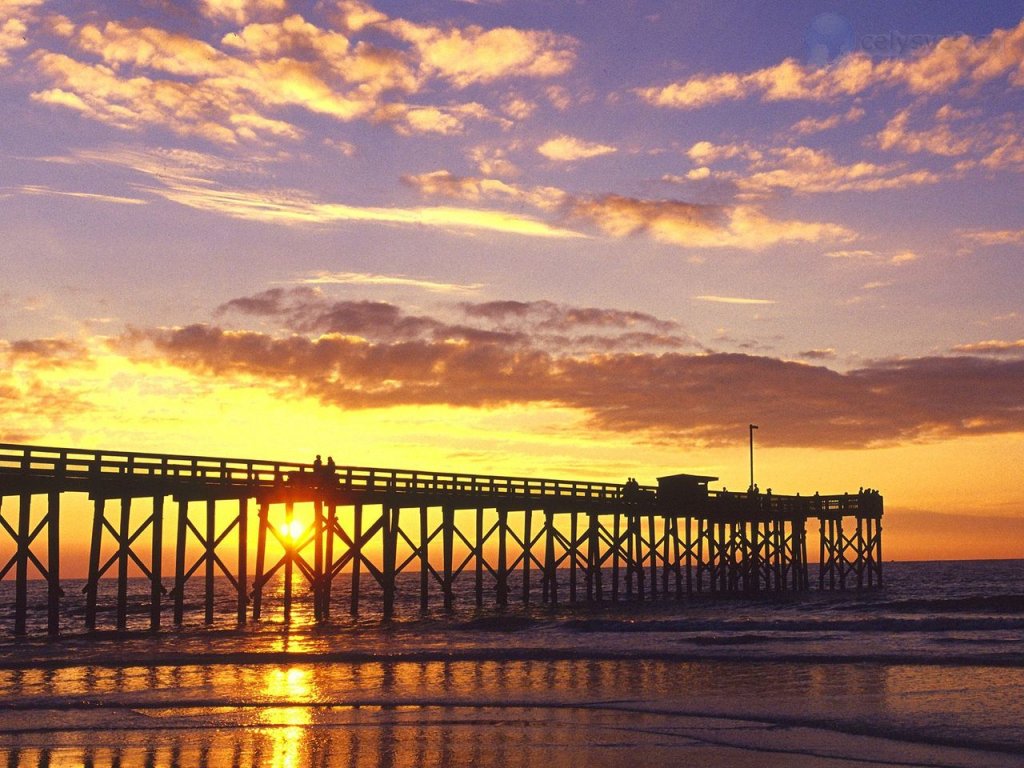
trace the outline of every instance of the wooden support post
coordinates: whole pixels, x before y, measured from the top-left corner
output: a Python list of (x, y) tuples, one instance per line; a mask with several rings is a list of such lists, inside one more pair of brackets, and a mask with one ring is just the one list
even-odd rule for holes
[(685, 561), (686, 575), (685, 579), (686, 587), (686, 593), (689, 595), (693, 593), (693, 576), (692, 572), (693, 566), (693, 540), (692, 536), (693, 520), (688, 514), (684, 519), (685, 529)]
[(637, 598), (642, 601), (645, 599), (645, 555), (642, 528), (642, 516), (639, 514), (635, 514), (632, 519), (635, 542), (634, 548), (635, 554), (635, 558), (634, 567), (636, 572), (637, 592)]
[(835, 527), (834, 532), (833, 543), (835, 547), (839, 586), (840, 590), (845, 590), (847, 577), (846, 544), (842, 524), (842, 518), (837, 518), (834, 523)]
[(332, 500), (328, 502), (325, 530), (324, 555), (324, 582), (322, 586), (322, 608), (321, 613), (324, 621), (328, 620), (330, 615), (333, 587), (334, 567), (334, 542), (337, 525), (337, 508), (336, 503)]
[(587, 529), (587, 566), (586, 577), (587, 601), (602, 601), (601, 576), (600, 538), (599, 518), (595, 513), (587, 513), (588, 524)]
[(212, 498), (207, 500), (206, 509), (205, 554), (205, 605), (204, 620), (207, 625), (213, 624), (214, 618), (215, 594), (215, 554), (216, 526), (215, 511), (216, 501)]
[(360, 598), (360, 581), (362, 553), (362, 517), (363, 507), (361, 503), (356, 503), (353, 508), (352, 560), (350, 607), (350, 613), (353, 617), (358, 615)]
[(625, 563), (625, 591), (627, 599), (632, 599), (634, 591), (634, 548), (633, 515), (627, 515), (625, 519), (625, 527), (624, 536), (626, 544)]
[(258, 511), (258, 519), (257, 542), (256, 560), (252, 598), (252, 611), (253, 621), (259, 621), (261, 617), (262, 595), (264, 579), (265, 555), (269, 513), (269, 503), (265, 501), (260, 501)]
[(648, 530), (649, 534), (648, 549), (650, 560), (650, 594), (652, 600), (656, 599), (658, 594), (658, 552), (655, 521), (655, 515), (648, 515)]
[(186, 537), (188, 513), (188, 501), (184, 499), (179, 499), (176, 529), (175, 572), (174, 600), (173, 619), (175, 624), (180, 626), (183, 622), (184, 597), (185, 585), (185, 561)]
[(875, 553), (875, 561), (877, 564), (877, 572), (878, 586), (880, 589), (883, 585), (883, 570), (882, 547), (882, 529), (881, 518), (876, 519), (875, 544), (876, 548)]
[(129, 547), (130, 527), (131, 497), (126, 496), (121, 498), (118, 540), (118, 552), (117, 561), (118, 565), (117, 580), (116, 625), (118, 630), (125, 630), (127, 625), (128, 581)]
[(730, 581), (730, 572), (732, 568), (732, 554), (731, 537), (727, 533), (727, 526), (724, 522), (718, 524), (718, 533), (716, 541), (716, 546), (718, 553), (719, 587), (722, 592), (729, 591)]
[(662, 535), (662, 553), (661, 557), (662, 579), (662, 594), (663, 598), (668, 598), (670, 590), (670, 576), (673, 570), (671, 566), (673, 562), (671, 555), (670, 537), (672, 529), (670, 518), (663, 515), (661, 519), (663, 528)]
[(826, 522), (824, 517), (819, 518), (820, 526), (819, 532), (820, 536), (819, 585), (819, 590), (824, 590), (825, 572), (825, 566), (826, 540), (825, 536)]
[(697, 531), (696, 576), (696, 585), (698, 593), (703, 591), (703, 575), (707, 567), (707, 563), (704, 558), (705, 552), (705, 543), (707, 536), (707, 528), (708, 524), (706, 518), (702, 517), (697, 520)]
[(475, 556), (475, 594), (476, 606), (478, 609), (483, 607), (483, 575), (484, 555), (483, 551), (484, 519), (484, 509), (478, 507), (476, 511)]
[(453, 559), (454, 537), (454, 508), (445, 505), (442, 510), (443, 569), (443, 584), (444, 610), (453, 611)]
[(20, 636), (27, 634), (27, 608), (28, 604), (27, 591), (28, 586), (29, 538), (31, 534), (31, 493), (21, 493), (20, 498), (17, 534), (15, 602), (15, 634)]
[(859, 515), (856, 519), (855, 560), (856, 586), (861, 590), (864, 586), (865, 569), (867, 561), (865, 549), (864, 520)]
[(159, 630), (161, 621), (162, 583), (162, 565), (164, 499), (164, 495), (155, 495), (152, 503), (151, 558), (150, 627), (151, 631)]
[(248, 603), (247, 595), (248, 573), (248, 499), (243, 497), (239, 499), (238, 524), (237, 577), (237, 611), (236, 615), (238, 625), (246, 624)]
[(577, 562), (579, 550), (578, 545), (578, 513), (574, 511), (570, 513), (570, 544), (568, 553), (570, 562), (569, 585), (569, 602), (574, 605), (577, 600)]
[(48, 552), (47, 574), (48, 582), (48, 634), (53, 635), (59, 634), (61, 589), (60, 584), (60, 496), (59, 491), (51, 491), (48, 495), (47, 528)]
[(504, 508), (497, 508), (498, 520), (498, 538), (496, 601), (499, 606), (507, 606), (509, 593), (507, 563), (507, 548), (508, 526), (507, 522), (508, 510)]
[(531, 526), (532, 510), (527, 508), (524, 512), (524, 523), (523, 544), (524, 548), (523, 559), (523, 579), (522, 584), (523, 604), (528, 605), (530, 601), (530, 590), (531, 586), (530, 581), (532, 550), (532, 533)]
[(545, 510), (545, 542), (544, 585), (544, 601), (553, 604), (557, 604), (558, 600), (556, 574), (555, 552), (554, 547), (555, 543), (554, 516), (550, 510)]
[(382, 567), (383, 585), (383, 615), (386, 620), (394, 616), (396, 570), (396, 560), (398, 532), (400, 523), (400, 507), (382, 506), (383, 524), (382, 532), (383, 538)]
[(617, 602), (619, 598), (620, 574), (621, 540), (621, 515), (619, 511), (615, 511), (613, 517), (613, 541), (612, 564), (612, 591), (611, 598), (613, 602)]
[(666, 532), (666, 560), (671, 560), (674, 577), (674, 584), (675, 594), (677, 599), (682, 599), (683, 592), (682, 579), (682, 557), (681, 544), (679, 536), (679, 516), (665, 519), (668, 525), (671, 532), (671, 552), (669, 552), (668, 535)]
[(295, 540), (292, 535), (292, 524), (294, 517), (294, 505), (293, 501), (286, 501), (285, 506), (285, 532), (283, 537), (285, 542), (283, 595), (284, 607), (284, 624), (290, 623), (291, 613), (293, 572), (294, 568), (294, 560)]
[(420, 610), (425, 614), (429, 609), (429, 577), (430, 573), (429, 552), (429, 532), (428, 507), (422, 505), (419, 510), (420, 538)]
[(322, 497), (318, 496), (314, 502), (314, 556), (313, 579), (314, 620), (319, 623), (324, 621), (323, 610), (324, 546), (323, 538), (324, 530), (324, 514)]
[(800, 522), (801, 575), (801, 588), (804, 590), (810, 590), (809, 571), (809, 559), (807, 547), (806, 524), (806, 519), (802, 518)]

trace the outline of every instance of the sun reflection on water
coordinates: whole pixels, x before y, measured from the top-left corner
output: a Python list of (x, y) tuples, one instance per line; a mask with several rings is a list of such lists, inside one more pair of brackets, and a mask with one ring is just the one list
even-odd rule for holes
[[(267, 764), (273, 768), (296, 768), (306, 764), (305, 758), (307, 729), (312, 723), (312, 712), (308, 704), (315, 699), (315, 690), (309, 670), (296, 667), (275, 668), (268, 671), (264, 679), (264, 695), (266, 700), (275, 704), (260, 710), (260, 722), (269, 727), (267, 731), (272, 749), (272, 760)], [(294, 701), (295, 706), (277, 705)]]

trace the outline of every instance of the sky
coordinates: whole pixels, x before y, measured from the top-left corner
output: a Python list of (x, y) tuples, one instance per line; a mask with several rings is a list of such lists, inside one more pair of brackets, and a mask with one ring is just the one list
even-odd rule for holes
[(886, 502), (887, 558), (1024, 557), (1024, 14), (1020, 3), (390, 2), (0, 0), (0, 442), (296, 460), (331, 454), (339, 464), (654, 483), (657, 476), (684, 471), (720, 477), (714, 488), (748, 485), (748, 425), (755, 422), (755, 479), (778, 493), (833, 493), (878, 487)]

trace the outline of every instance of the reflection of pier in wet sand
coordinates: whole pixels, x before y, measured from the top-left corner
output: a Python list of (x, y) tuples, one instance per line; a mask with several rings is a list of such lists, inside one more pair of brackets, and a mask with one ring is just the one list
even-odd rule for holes
[[(693, 593), (751, 593), (809, 589), (807, 521), (816, 521), (819, 544), (818, 589), (880, 587), (882, 497), (877, 493), (795, 496), (708, 490), (712, 477), (682, 474), (660, 478), (657, 486), (491, 476), (204, 457), (0, 444), (0, 526), (15, 549), (0, 569), (0, 579), (15, 574), (15, 633), (27, 632), (28, 576), (37, 575), (48, 581), (48, 631), (58, 633), (61, 601), (60, 570), (61, 499), (64, 494), (87, 494), (93, 508), (84, 624), (96, 628), (100, 579), (116, 577), (115, 627), (126, 628), (130, 563), (150, 582), (150, 627), (160, 627), (162, 600), (172, 601), (174, 623), (183, 622), (187, 587), (201, 580), (206, 623), (214, 622), (214, 578), (226, 576), (237, 596), (237, 622), (261, 618), (268, 582), (283, 575), (283, 613), (289, 619), (295, 578), (308, 585), (317, 621), (329, 620), (333, 592), (343, 583), (349, 590), (348, 610), (359, 613), (363, 578), (379, 586), (384, 616), (394, 615), (397, 575), (418, 571), (420, 607), (426, 611), (432, 599), (453, 608), (456, 580), (472, 579), (476, 606), (540, 599), (544, 603), (682, 598)], [(165, 500), (176, 504), (173, 589), (167, 595), (163, 583)]]

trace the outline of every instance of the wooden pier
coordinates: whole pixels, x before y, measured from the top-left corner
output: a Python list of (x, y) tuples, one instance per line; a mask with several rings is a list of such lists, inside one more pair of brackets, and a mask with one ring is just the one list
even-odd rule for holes
[[(156, 630), (169, 603), (175, 625), (184, 622), (187, 590), (200, 594), (206, 624), (216, 620), (215, 580), (223, 576), (231, 585), (234, 618), (241, 624), (265, 615), (272, 581), (283, 578), (283, 596), (273, 601), (288, 622), (295, 599), (294, 581), (306, 586), (316, 622), (328, 622), (339, 584), (348, 590), (347, 609), (358, 615), (370, 579), (385, 618), (395, 615), (397, 576), (416, 573), (420, 609), (456, 607), (456, 584), (471, 580), (475, 606), (562, 602), (681, 599), (696, 593), (746, 593), (809, 590), (807, 524), (816, 524), (819, 542), (817, 589), (869, 588), (882, 585), (882, 497), (877, 493), (793, 496), (708, 490), (712, 477), (683, 474), (660, 478), (657, 486), (459, 474), (193, 456), (0, 444), (0, 580), (12, 574), (15, 580), (14, 633), (27, 633), (29, 577), (47, 582), (48, 632), (59, 634), (61, 613), (61, 502), (66, 494), (85, 494), (92, 509), (90, 536), (84, 624), (92, 630), (112, 606), (116, 629), (128, 627), (130, 563), (148, 580), (149, 626)], [(164, 521), (169, 502), (176, 506), (173, 573), (165, 588)], [(99, 605), (101, 579), (117, 579), (113, 606)]]

